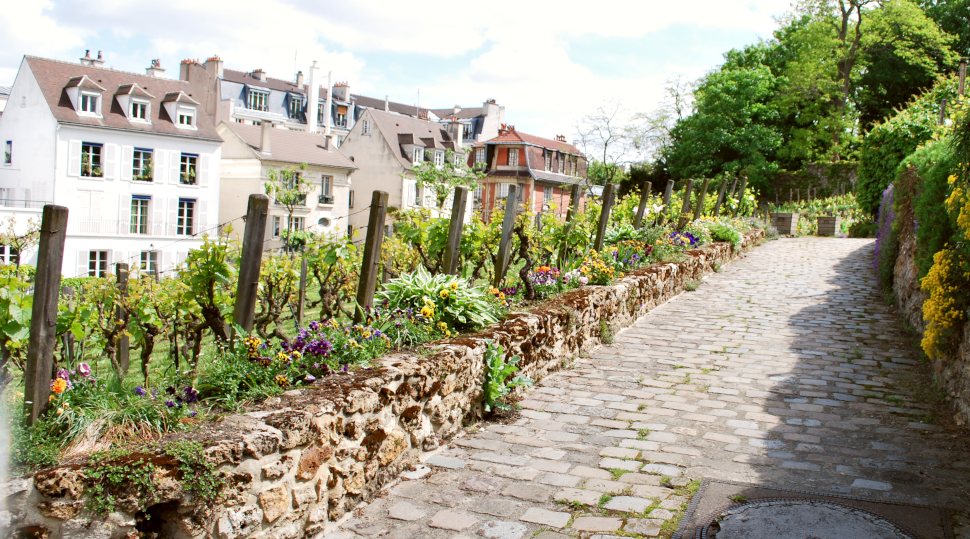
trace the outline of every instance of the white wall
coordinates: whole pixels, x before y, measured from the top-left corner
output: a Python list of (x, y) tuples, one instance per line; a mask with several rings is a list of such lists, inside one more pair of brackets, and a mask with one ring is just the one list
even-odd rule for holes
[[(36, 208), (53, 201), (54, 159), (55, 132), (57, 125), (33, 75), (23, 63), (12, 88), (10, 101), (0, 120), (0, 206), (24, 206), (24, 200)], [(6, 166), (2, 161), (2, 146), (8, 140), (12, 141), (12, 163)]]

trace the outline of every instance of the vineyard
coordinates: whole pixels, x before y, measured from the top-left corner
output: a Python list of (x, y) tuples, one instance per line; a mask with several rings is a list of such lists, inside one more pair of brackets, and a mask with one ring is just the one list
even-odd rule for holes
[[(295, 387), (308, 387), (324, 377), (362, 366), (392, 350), (405, 349), (479, 329), (504, 318), (509, 311), (580, 286), (608, 284), (625, 273), (657, 262), (679, 260), (685, 251), (716, 240), (740, 244), (743, 233), (759, 222), (743, 217), (752, 214), (757, 203), (750, 189), (735, 198), (723, 189), (717, 199), (687, 189), (645, 199), (634, 193), (608, 206), (601, 250), (594, 249), (603, 208), (595, 201), (563, 222), (549, 213), (517, 212), (508, 245), (509, 264), (501, 264), (502, 211), (464, 224), (458, 246), (458, 269), (453, 276), (444, 271), (450, 219), (432, 219), (428, 209), (394, 213), (394, 228), (381, 247), (377, 290), (373, 305), (360, 306), (364, 319), (353, 323), (363, 258), (360, 239), (303, 233), (284, 250), (262, 256), (252, 332), (232, 324), (241, 246), (222, 231), (191, 252), (177, 272), (163, 277), (134, 271), (122, 288), (114, 277), (63, 279), (58, 308), (50, 402), (44, 415), (31, 426), (14, 419), (13, 463), (25, 470), (47, 465), (97, 442), (101, 447), (118, 440), (144, 439), (197, 424), (204, 416), (232, 410)], [(0, 275), (0, 341), (4, 395), (11, 409), (23, 408), (23, 382), (32, 303), (33, 268), (1, 266)]]

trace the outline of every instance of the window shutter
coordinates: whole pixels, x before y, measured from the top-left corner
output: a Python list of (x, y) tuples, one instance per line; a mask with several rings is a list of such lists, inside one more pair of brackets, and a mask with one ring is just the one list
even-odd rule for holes
[(168, 181), (172, 184), (180, 184), (180, 160), (181, 156), (179, 152), (172, 152), (168, 152), (170, 161), (168, 168), (170, 176)]
[(77, 253), (77, 272), (76, 276), (79, 277), (87, 276), (88, 268), (88, 251), (79, 250)]
[(77, 140), (70, 140), (68, 146), (68, 154), (67, 175), (76, 177), (80, 175), (81, 161), (81, 141)]
[(124, 181), (131, 181), (133, 176), (132, 172), (134, 147), (126, 145), (122, 147), (120, 168), (121, 174), (121, 179)]
[(167, 223), (166, 230), (167, 235), (176, 235), (176, 227), (178, 212), (178, 199), (176, 198), (174, 199), (170, 199), (168, 203), (170, 205), (168, 213), (169, 215), (169, 222)]
[(218, 233), (217, 231), (209, 230), (215, 224), (210, 224), (208, 220), (207, 201), (203, 199), (199, 199), (196, 203), (196, 214), (195, 227), (192, 233), (199, 233), (204, 231), (211, 236)]
[(173, 268), (174, 262), (171, 251), (166, 250), (160, 253), (160, 260), (159, 273), (168, 272)]
[(153, 178), (153, 182), (158, 183), (166, 183), (167, 159), (167, 152), (163, 150), (155, 150), (152, 156)]
[(201, 187), (207, 187), (208, 183), (210, 160), (209, 155), (200, 155), (197, 165), (197, 173), (198, 185)]
[(119, 149), (117, 144), (105, 144), (104, 149), (104, 176), (106, 180), (114, 180), (118, 179), (119, 169), (118, 167)]
[(119, 194), (119, 206), (118, 217), (119, 215), (118, 232), (121, 235), (130, 235), (131, 233), (130, 221), (131, 217), (131, 204), (132, 200), (130, 195), (125, 193)]
[(149, 222), (149, 233), (154, 236), (158, 236), (165, 235), (165, 227), (166, 223), (165, 218), (165, 199), (157, 197), (153, 197), (149, 204), (151, 213), (151, 218)]

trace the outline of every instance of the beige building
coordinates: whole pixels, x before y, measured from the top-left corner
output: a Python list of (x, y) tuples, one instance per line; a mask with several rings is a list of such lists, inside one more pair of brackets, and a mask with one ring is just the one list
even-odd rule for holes
[[(271, 201), (266, 237), (268, 249), (282, 247), (281, 234), (287, 229), (338, 234), (348, 234), (348, 209), (351, 203), (351, 176), (356, 168), (352, 161), (334, 149), (328, 149), (322, 135), (273, 127), (268, 121), (259, 126), (223, 122), (218, 127), (218, 133), (223, 139), (222, 154), (220, 206), (220, 223), (245, 215), (249, 194), (265, 193), (265, 183), (273, 169), (300, 169), (305, 163), (306, 167), (301, 173), (311, 186), (304, 203), (295, 208), (291, 221), (287, 207)], [(243, 226), (234, 226), (235, 237), (241, 237)]]
[[(412, 168), (426, 160), (442, 165), (447, 155), (463, 164), (468, 159), (460, 138), (452, 135), (462, 128), (460, 123), (454, 122), (445, 127), (435, 122), (368, 108), (340, 146), (340, 151), (358, 167), (354, 175), (354, 183), (350, 214), (350, 224), (356, 233), (367, 226), (368, 213), (360, 210), (369, 206), (374, 190), (388, 191), (390, 208), (404, 210), (424, 207), (430, 209), (433, 217), (448, 216), (451, 211), (452, 193), (447, 193), (444, 206), (439, 208), (436, 202), (436, 195), (431, 189), (418, 187)], [(466, 221), (471, 218), (472, 206), (470, 197), (466, 210)]]

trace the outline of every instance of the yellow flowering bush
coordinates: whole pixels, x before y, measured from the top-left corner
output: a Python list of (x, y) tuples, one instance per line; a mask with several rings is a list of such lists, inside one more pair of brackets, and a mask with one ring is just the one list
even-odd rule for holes
[(584, 259), (579, 269), (580, 274), (588, 279), (589, 284), (604, 285), (609, 284), (614, 278), (621, 277), (623, 273), (618, 273), (611, 264), (608, 264), (601, 255), (593, 249)]
[(934, 255), (933, 264), (926, 276), (921, 282), (921, 288), (930, 295), (923, 305), (923, 317), (927, 324), (921, 344), (925, 353), (932, 359), (938, 359), (951, 347), (957, 331), (966, 320), (966, 302), (964, 298), (970, 282), (970, 274), (963, 269), (959, 255), (953, 249), (944, 249)]

